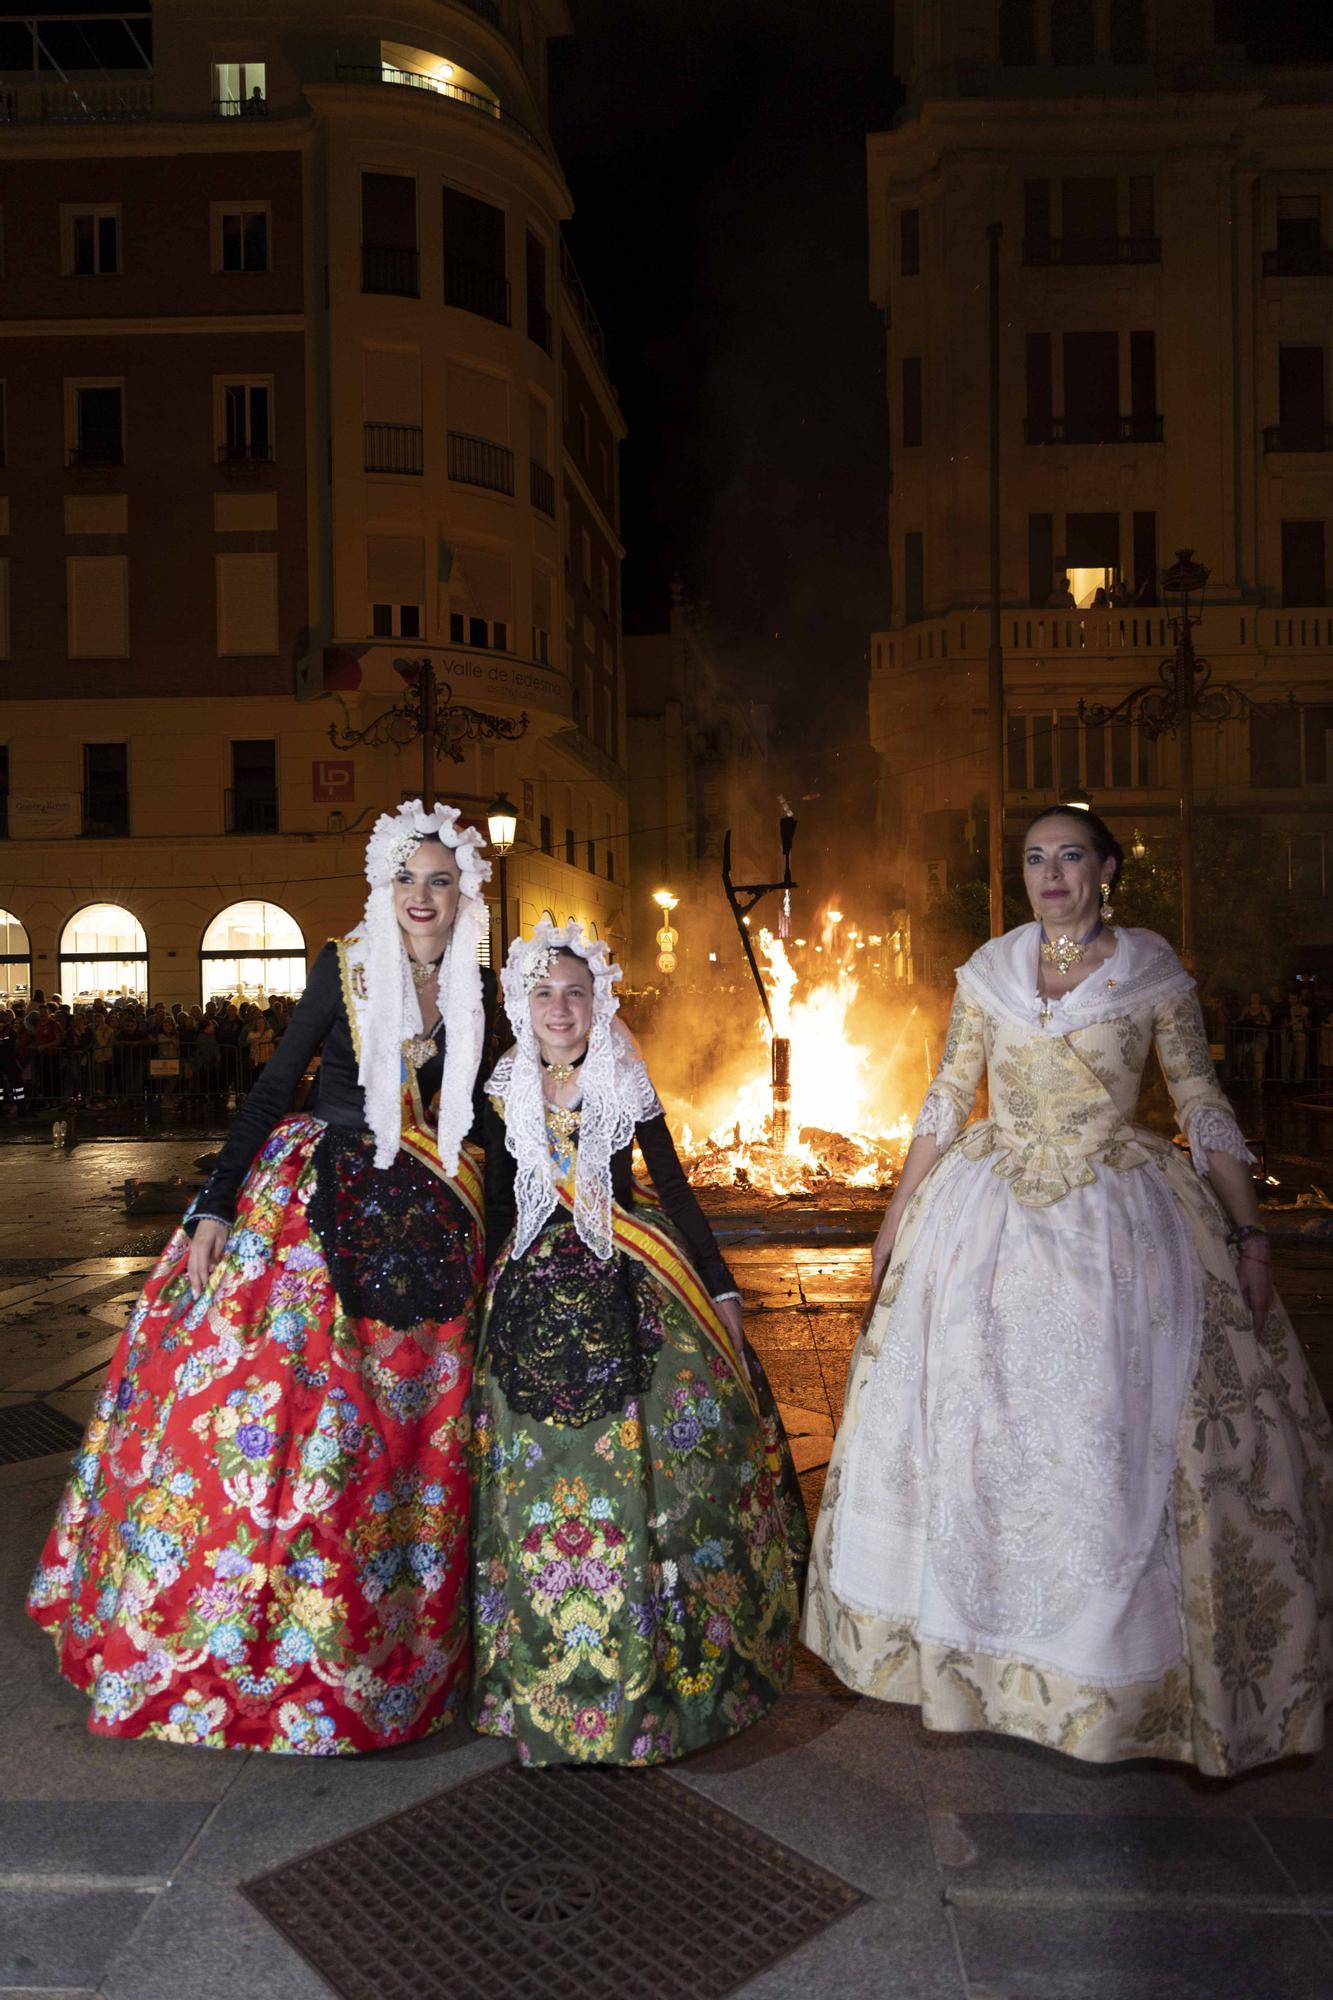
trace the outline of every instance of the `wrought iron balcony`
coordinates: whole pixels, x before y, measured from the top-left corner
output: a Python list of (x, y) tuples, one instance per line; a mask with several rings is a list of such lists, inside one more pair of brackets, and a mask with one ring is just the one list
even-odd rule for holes
[(546, 467), (533, 460), (530, 464), (530, 501), (533, 506), (554, 520), (556, 510), (555, 503), (556, 490), (554, 477)]
[(231, 787), (224, 791), (224, 825), (226, 833), (248, 835), (278, 833), (278, 802), (276, 791), (268, 788), (251, 788)]
[(257, 98), (252, 95), (243, 99), (232, 97), (212, 99), (212, 107), (215, 115), (221, 117), (262, 117), (267, 115), (268, 109), (267, 101), (261, 97)]
[(1333, 248), (1323, 245), (1313, 244), (1281, 247), (1262, 252), (1262, 273), (1264, 277), (1333, 277)]
[(120, 465), (124, 463), (123, 444), (119, 438), (90, 436), (82, 440), (68, 451), (67, 463), (72, 468), (101, 469)]
[(361, 289), (362, 293), (419, 298), (419, 254), (418, 249), (371, 243), (362, 243), (362, 276)]
[(383, 84), (394, 87), (415, 89), (428, 95), (450, 99), (468, 106), (498, 120), (503, 116), (499, 103), (495, 99), (453, 84), (441, 76), (406, 70), (384, 64), (368, 65), (338, 64), (335, 71), (337, 81)]
[(423, 471), (423, 428), (418, 425), (366, 423), (364, 427), (364, 468), (366, 472), (421, 476)]
[(217, 447), (217, 461), (220, 466), (239, 471), (244, 471), (271, 464), (275, 458), (272, 443), (241, 439), (224, 442)]
[(1290, 423), (1265, 426), (1263, 433), (1263, 448), (1265, 453), (1280, 452), (1325, 452), (1333, 450), (1333, 426), (1325, 422)]
[(1114, 265), (1153, 265), (1161, 262), (1161, 242), (1158, 236), (1117, 236), (1103, 237), (1079, 237), (1025, 236), (1022, 246), (1023, 264), (1031, 266), (1084, 267)]
[(153, 116), (153, 83), (147, 80), (113, 82), (0, 84), (0, 124), (74, 124), (139, 121)]
[(1113, 443), (1161, 443), (1164, 438), (1164, 420), (1160, 414), (1141, 413), (1120, 416), (1105, 424), (1049, 415), (1025, 417), (1024, 432), (1025, 442), (1032, 445), (1099, 445)]
[(448, 475), (452, 480), (511, 495), (515, 492), (514, 469), (514, 454), (510, 449), (491, 440), (451, 430), (448, 434)]
[(444, 263), (444, 296), (446, 305), (484, 317), (504, 326), (511, 325), (510, 288), (504, 272), (446, 252)]

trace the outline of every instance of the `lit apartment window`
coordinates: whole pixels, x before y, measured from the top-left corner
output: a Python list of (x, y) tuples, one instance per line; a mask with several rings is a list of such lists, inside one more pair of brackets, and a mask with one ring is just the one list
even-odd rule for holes
[(223, 273), (243, 273), (266, 272), (270, 267), (270, 204), (212, 204), (213, 246), (213, 269)]
[(252, 464), (270, 461), (274, 455), (273, 418), (273, 394), (271, 378), (244, 378), (236, 380), (215, 378), (215, 414), (217, 454), (219, 462), (226, 464)]
[(418, 638), (422, 637), (423, 613), (420, 604), (410, 603), (377, 602), (371, 605), (371, 627), (373, 636), (381, 638), (397, 637)]
[(119, 274), (121, 267), (121, 213), (119, 205), (68, 206), (61, 209), (62, 235), (62, 268), (65, 275), (94, 276)]
[(263, 116), (267, 111), (266, 65), (263, 61), (243, 60), (239, 61), (215, 62), (213, 66), (213, 109), (220, 116)]
[(72, 465), (118, 465), (124, 460), (124, 387), (121, 381), (93, 380), (66, 382), (66, 445), (68, 462)]

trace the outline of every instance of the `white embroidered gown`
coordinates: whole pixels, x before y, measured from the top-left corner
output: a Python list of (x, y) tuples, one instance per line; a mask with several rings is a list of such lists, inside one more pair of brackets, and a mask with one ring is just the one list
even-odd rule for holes
[[(816, 1532), (802, 1637), (854, 1689), (918, 1706), (930, 1728), (1015, 1733), (1093, 1762), (1154, 1755), (1193, 1763), (1215, 1776), (1319, 1746), (1333, 1683), (1333, 1435), (1286, 1311), (1276, 1302), (1259, 1337), (1238, 1288), (1223, 1215), (1204, 1177), (1210, 1150), (1249, 1157), (1211, 1062), (1192, 979), (1156, 934), (1120, 928), (1109, 960), (1059, 1002), (1037, 999), (1039, 924), (986, 943), (960, 971), (947, 1045), (915, 1129), (934, 1133), (942, 1153), (905, 1211), (888, 1271), (855, 1357)], [(1144, 1066), (1155, 1044), (1190, 1153), (1132, 1124)], [(983, 1073), (989, 1077), (989, 1117), (966, 1126)]]

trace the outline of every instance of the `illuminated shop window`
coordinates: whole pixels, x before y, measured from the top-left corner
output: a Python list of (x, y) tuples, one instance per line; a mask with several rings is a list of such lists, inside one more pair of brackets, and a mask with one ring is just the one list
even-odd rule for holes
[(270, 902), (256, 900), (233, 903), (218, 914), (205, 931), (200, 952), (202, 1003), (218, 997), (266, 1002), (272, 996), (296, 997), (304, 991), (307, 977), (305, 942), (300, 926), (283, 908)]

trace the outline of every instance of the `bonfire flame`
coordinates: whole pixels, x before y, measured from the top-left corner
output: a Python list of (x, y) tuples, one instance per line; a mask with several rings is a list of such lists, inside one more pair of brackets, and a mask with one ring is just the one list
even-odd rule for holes
[[(846, 963), (798, 998), (799, 977), (780, 938), (764, 930), (757, 939), (774, 1022), (760, 1021), (769, 1059), (739, 1089), (727, 1115), (699, 1145), (686, 1124), (682, 1132), (691, 1180), (697, 1187), (749, 1185), (770, 1193), (800, 1193), (834, 1181), (848, 1186), (879, 1187), (894, 1179), (912, 1132), (908, 1118), (887, 1116), (878, 1102), (876, 1068), (871, 1051), (853, 1040), (846, 1024), (860, 986)], [(775, 1120), (771, 1061), (774, 1036), (790, 1041), (791, 1107), (788, 1133)]]

